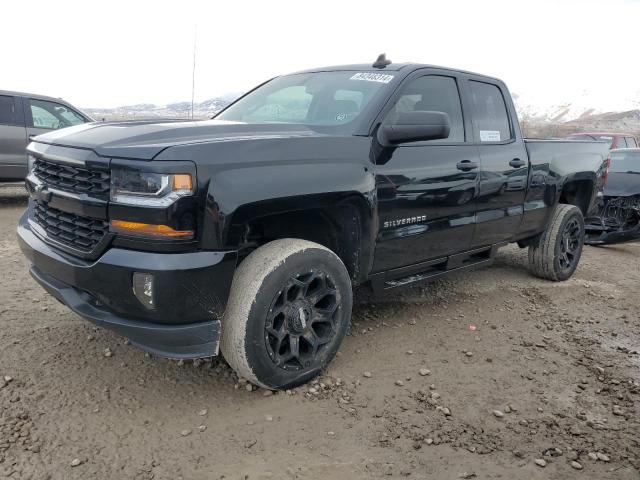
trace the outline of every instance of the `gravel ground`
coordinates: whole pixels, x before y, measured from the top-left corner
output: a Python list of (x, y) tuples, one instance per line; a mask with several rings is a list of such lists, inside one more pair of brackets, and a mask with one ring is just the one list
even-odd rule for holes
[(365, 292), (357, 293), (352, 328), (335, 361), (316, 383), (288, 392), (275, 393), (253, 389), (237, 379), (223, 360), (180, 362), (151, 357), (111, 332), (94, 328), (47, 295), (31, 278), (15, 240), (14, 226), (26, 203), (18, 190), (0, 192), (0, 478), (19, 479), (366, 479), (375, 478), (444, 479), (636, 479), (640, 478), (640, 303), (638, 299), (640, 244), (586, 249), (575, 277), (561, 284), (534, 279), (526, 270), (526, 251), (513, 247), (503, 249), (493, 267), (371, 301)]

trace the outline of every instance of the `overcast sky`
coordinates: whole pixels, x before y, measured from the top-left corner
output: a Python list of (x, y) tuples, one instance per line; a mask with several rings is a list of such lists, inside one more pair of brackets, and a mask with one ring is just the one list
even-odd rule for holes
[(227, 1), (223, 2), (111, 0), (102, 2), (55, 0), (43, 1), (3, 0), (1, 8), (3, 20), (0, 30), (0, 89), (19, 90), (62, 97), (81, 107), (110, 107), (139, 103), (161, 104), (191, 99), (194, 29), (197, 25), (196, 101), (248, 89), (269, 77), (315, 66), (373, 62), (378, 53), (386, 52), (393, 61), (410, 61), (455, 67), (500, 77), (529, 103), (553, 104), (578, 98), (599, 109), (638, 108), (640, 100), (639, 32), (640, 0), (569, 1), (515, 0), (382, 1), (367, 0)]

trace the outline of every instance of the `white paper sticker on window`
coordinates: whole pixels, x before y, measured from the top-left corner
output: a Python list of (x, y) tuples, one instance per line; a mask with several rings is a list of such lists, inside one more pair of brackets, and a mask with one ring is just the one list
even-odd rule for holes
[(500, 135), (499, 131), (480, 130), (480, 140), (483, 142), (497, 142), (501, 141)]
[(358, 80), (375, 82), (384, 83), (389, 83), (393, 79), (393, 75), (372, 73), (361, 72), (363, 73), (357, 73), (350, 77), (351, 80)]

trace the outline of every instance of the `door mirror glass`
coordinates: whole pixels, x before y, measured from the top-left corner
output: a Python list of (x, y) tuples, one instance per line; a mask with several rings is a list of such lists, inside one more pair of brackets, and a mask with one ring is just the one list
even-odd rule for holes
[(396, 122), (392, 124), (383, 125), (380, 130), (382, 135), (382, 143), (387, 143), (394, 144), (441, 139), (445, 139), (449, 137), (451, 126), (448, 113), (435, 111), (411, 111), (400, 114)]

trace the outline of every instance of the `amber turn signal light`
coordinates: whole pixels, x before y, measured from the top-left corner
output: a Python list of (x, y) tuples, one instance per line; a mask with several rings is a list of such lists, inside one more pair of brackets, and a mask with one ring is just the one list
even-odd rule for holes
[(188, 238), (193, 236), (194, 232), (191, 230), (176, 230), (166, 225), (150, 224), (120, 220), (112, 220), (111, 223), (112, 230), (119, 233), (123, 233), (146, 236), (170, 238)]
[(192, 178), (190, 174), (173, 174), (173, 191), (180, 190), (185, 190), (192, 191), (193, 189)]

